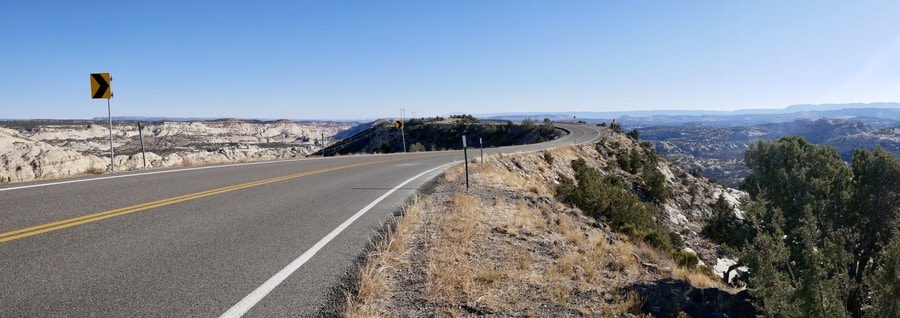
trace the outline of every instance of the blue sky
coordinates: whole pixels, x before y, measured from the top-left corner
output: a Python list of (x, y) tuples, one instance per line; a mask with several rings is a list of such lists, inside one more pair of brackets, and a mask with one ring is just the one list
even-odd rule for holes
[(464, 113), (651, 110), (660, 109), (722, 110), (754, 108), (782, 108), (795, 103), (900, 102), (900, 1), (881, 1), (467, 1), (91, 1), (36, 1), (2, 0), (0, 10), (0, 118), (48, 118), (73, 119), (106, 116), (106, 101), (90, 99), (89, 73), (111, 72), (115, 97), (111, 100), (113, 116), (222, 117), (281, 119), (355, 119), (399, 117), (401, 107), (417, 117)]

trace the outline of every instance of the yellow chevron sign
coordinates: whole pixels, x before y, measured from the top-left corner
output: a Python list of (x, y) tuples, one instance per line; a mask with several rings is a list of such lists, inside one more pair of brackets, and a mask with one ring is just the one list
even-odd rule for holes
[(91, 83), (91, 93), (92, 99), (110, 99), (113, 95), (111, 91), (111, 78), (109, 73), (90, 73)]

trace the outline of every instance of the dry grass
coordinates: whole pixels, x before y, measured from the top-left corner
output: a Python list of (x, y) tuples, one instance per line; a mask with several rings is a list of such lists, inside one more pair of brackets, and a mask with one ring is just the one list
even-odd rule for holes
[(98, 175), (102, 174), (106, 172), (106, 170), (95, 166), (92, 166), (85, 170), (84, 174), (91, 175)]
[(465, 194), (455, 194), (450, 199), (450, 205), (445, 213), (438, 213), (435, 224), (441, 225), (432, 229), (433, 240), (428, 252), (428, 264), (425, 282), (425, 299), (437, 303), (446, 302), (468, 304), (482, 301), (484, 296), (494, 298), (490, 292), (486, 292), (484, 287), (489, 286), (503, 276), (503, 272), (488, 262), (477, 256), (483, 253), (481, 242), (486, 231), (481, 223), (483, 206), (477, 197)]
[(361, 270), (355, 297), (348, 296), (347, 303), (346, 317), (376, 317), (389, 316), (388, 312), (380, 306), (385, 300), (389, 299), (396, 289), (396, 285), (392, 283), (391, 273), (400, 270), (408, 270), (410, 264), (406, 257), (408, 252), (412, 249), (411, 242), (413, 237), (421, 227), (421, 217), (423, 208), (429, 200), (416, 198), (403, 209), (403, 217), (398, 221), (396, 226), (384, 234), (385, 238), (377, 242), (374, 254)]
[(456, 165), (447, 169), (444, 174), (439, 177), (438, 182), (443, 184), (450, 183), (455, 183), (460, 181), (464, 182), (465, 174), (464, 176), (465, 169), (463, 165)]
[(192, 167), (200, 165), (200, 163), (193, 159), (188, 157), (183, 157), (181, 161), (178, 165), (178, 166), (187, 167)]
[(676, 267), (672, 273), (671, 278), (678, 280), (686, 280), (691, 286), (699, 288), (711, 288), (728, 289), (723, 284), (720, 278), (714, 274), (707, 274), (695, 269), (687, 269), (680, 267)]
[[(574, 147), (553, 150), (554, 164), (550, 165), (537, 154), (523, 154), (489, 157), (482, 169), (469, 167), (473, 188), (466, 192), (464, 171), (462, 165), (449, 168), (440, 179), (435, 193), (410, 205), (390, 238), (379, 244), (362, 271), (358, 295), (348, 300), (347, 317), (425, 316), (463, 316), (489, 314), (504, 316), (566, 316), (611, 317), (639, 314), (646, 301), (631, 286), (665, 278), (684, 280), (697, 287), (725, 287), (715, 279), (699, 271), (680, 268), (666, 255), (662, 255), (652, 248), (590, 225), (592, 220), (552, 200), (552, 181), (559, 169), (578, 154)], [(654, 263), (658, 269), (653, 271), (641, 264)], [(520, 173), (527, 168), (532, 174)], [(410, 288), (422, 289), (411, 293)]]

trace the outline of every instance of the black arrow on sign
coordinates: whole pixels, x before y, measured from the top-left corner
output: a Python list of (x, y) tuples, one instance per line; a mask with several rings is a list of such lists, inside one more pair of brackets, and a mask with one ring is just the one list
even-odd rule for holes
[(99, 86), (97, 90), (93, 96), (93, 98), (103, 98), (103, 97), (110, 86), (108, 82), (103, 78), (102, 74), (96, 73), (90, 75), (97, 82)]

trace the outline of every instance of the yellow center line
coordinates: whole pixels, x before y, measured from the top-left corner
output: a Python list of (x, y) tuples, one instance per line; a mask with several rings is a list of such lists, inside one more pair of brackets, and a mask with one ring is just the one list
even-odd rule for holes
[(372, 162), (352, 164), (315, 170), (261, 180), (214, 189), (130, 206), (91, 214), (16, 230), (0, 233), (0, 243), (6, 242), (75, 226), (142, 211), (224, 193), (307, 176), (356, 167), (378, 164), (410, 159), (408, 158), (399, 158)]

